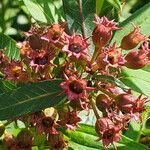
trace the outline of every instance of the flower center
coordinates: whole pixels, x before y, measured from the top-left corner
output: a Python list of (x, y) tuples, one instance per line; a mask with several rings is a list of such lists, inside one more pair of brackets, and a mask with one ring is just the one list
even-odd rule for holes
[(77, 94), (79, 94), (83, 92), (83, 87), (82, 83), (79, 82), (75, 80), (73, 80), (69, 85), (69, 89), (73, 92)]
[(112, 56), (108, 56), (107, 60), (111, 63), (109, 64), (112, 64), (113, 66), (114, 62), (114, 57)]
[(37, 57), (34, 62), (36, 64), (41, 65), (45, 65), (48, 61), (48, 56), (45, 56), (41, 58), (39, 57)]
[(69, 45), (69, 49), (71, 52), (80, 53), (81, 49), (82, 51), (81, 45), (74, 43)]
[(54, 122), (54, 120), (52, 118), (48, 117), (42, 119), (42, 124), (46, 127), (52, 127)]
[(107, 130), (105, 133), (104, 132), (103, 139), (111, 139), (112, 138), (114, 134), (114, 130), (112, 129), (111, 130)]

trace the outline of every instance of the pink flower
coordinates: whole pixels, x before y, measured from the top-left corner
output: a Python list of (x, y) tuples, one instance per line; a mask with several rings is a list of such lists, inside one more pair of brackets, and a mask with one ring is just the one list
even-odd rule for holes
[(96, 15), (95, 16), (95, 22), (96, 26), (92, 34), (93, 35), (92, 38), (93, 42), (97, 47), (101, 47), (105, 46), (110, 39), (111, 39), (112, 35), (112, 31), (114, 30), (118, 30), (121, 29), (117, 27), (117, 23), (115, 22), (114, 21), (114, 20), (109, 21), (107, 18), (108, 17), (103, 16), (105, 17), (101, 17), (101, 18)]
[(113, 142), (117, 142), (121, 139), (120, 132), (122, 128), (120, 125), (115, 125), (109, 118), (105, 117), (104, 117), (102, 118), (101, 118), (96, 121), (95, 128), (96, 131), (99, 136), (99, 139), (102, 140), (103, 145), (105, 150), (106, 150), (106, 149), (110, 143), (113, 144)]
[(116, 101), (118, 107), (122, 112), (126, 114), (130, 114), (130, 116), (135, 118), (135, 120), (139, 122), (141, 121), (141, 117), (140, 113), (144, 111), (144, 105), (147, 101), (148, 102), (147, 98), (142, 98), (141, 100), (141, 95), (138, 97), (135, 96), (131, 94), (123, 93), (125, 94), (121, 94), (117, 96)]
[(44, 116), (44, 117), (39, 119), (36, 124), (36, 126), (37, 132), (41, 134), (41, 133), (45, 133), (45, 134), (47, 138), (49, 134), (58, 134), (58, 131), (56, 130), (57, 126), (55, 123), (55, 121), (52, 117), (48, 116)]
[(64, 115), (63, 113), (62, 117), (58, 122), (58, 123), (66, 128), (71, 130), (75, 130), (78, 124), (78, 122), (82, 121), (81, 120), (78, 116), (78, 115), (77, 111), (73, 111), (71, 112), (64, 112)]
[(32, 68), (36, 68), (35, 69), (36, 74), (40, 69), (44, 69), (47, 65), (53, 65), (49, 62), (54, 58), (55, 54), (52, 53), (52, 54), (47, 51), (43, 50), (39, 50), (41, 51), (32, 51), (32, 53), (30, 55), (30, 65)]
[(6, 65), (3, 71), (6, 76), (5, 75), (5, 79), (9, 80), (13, 80), (14, 82), (18, 80), (19, 80), (19, 79), (25, 71), (24, 71), (23, 67), (22, 62), (18, 61), (19, 62), (13, 61), (12, 61)]
[(73, 34), (72, 36), (66, 35), (65, 38), (65, 44), (63, 48), (62, 47), (62, 51), (67, 53), (68, 55), (68, 57), (76, 58), (77, 59), (85, 57), (87, 54), (88, 43), (87, 42), (88, 39), (82, 39), (84, 38), (80, 35)]
[(83, 98), (87, 96), (87, 90), (91, 90), (89, 89), (91, 88), (87, 87), (87, 81), (83, 79), (80, 79), (75, 76), (72, 76), (64, 82), (63, 82), (59, 85), (63, 88), (67, 95), (69, 101), (70, 100), (79, 99)]
[(100, 69), (104, 70), (108, 70), (109, 67), (113, 67), (118, 68), (119, 66), (124, 64), (125, 62), (125, 60), (123, 56), (122, 57), (122, 53), (121, 49), (115, 46), (115, 42), (114, 44), (109, 47), (110, 48), (106, 48), (102, 51), (104, 52), (101, 52), (96, 60), (97, 64), (100, 68)]

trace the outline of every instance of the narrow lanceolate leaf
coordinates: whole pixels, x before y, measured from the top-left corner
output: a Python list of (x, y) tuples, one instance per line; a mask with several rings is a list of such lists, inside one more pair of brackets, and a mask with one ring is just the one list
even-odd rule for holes
[(0, 34), (0, 48), (1, 50), (5, 49), (5, 52), (6, 56), (7, 56), (11, 59), (19, 60), (20, 58), (20, 52), (19, 48), (16, 47), (16, 41), (15, 41), (10, 37), (1, 33)]
[(98, 75), (94, 77), (94, 79), (100, 81), (108, 83), (108, 82), (113, 84), (125, 90), (126, 90), (130, 89), (122, 82), (118, 79), (114, 77), (105, 75)]
[(96, 11), (96, 7), (95, 0), (63, 0), (63, 5), (65, 13), (69, 28), (70, 32), (74, 31), (73, 30), (79, 33), (85, 34), (87, 36), (91, 35), (92, 31), (94, 27), (94, 25), (92, 21), (94, 20), (94, 14)]
[(126, 68), (124, 68), (123, 76), (124, 76), (121, 80), (122, 82), (132, 89), (140, 93), (146, 94), (145, 95), (150, 97), (150, 82), (149, 78), (150, 76), (150, 72), (140, 69), (138, 70), (134, 70)]
[[(69, 137), (70, 141), (69, 142), (69, 147), (74, 149), (74, 145), (77, 149), (78, 150), (82, 149), (85, 150), (95, 150), (100, 149), (98, 150), (103, 150), (103, 147), (101, 142), (99, 141), (95, 141), (99, 138), (98, 137), (95, 131), (94, 126), (92, 126), (84, 124), (80, 124), (80, 126), (77, 130), (76, 132), (72, 131), (65, 131), (64, 134)], [(141, 144), (135, 142), (129, 138), (122, 136), (122, 140), (118, 143), (115, 143), (116, 146), (118, 150), (134, 150), (136, 146), (136, 150), (148, 150), (150, 149)], [(115, 150), (111, 147), (113, 146), (109, 146), (108, 150)], [(69, 150), (69, 148), (67, 149)]]
[(60, 1), (48, 0), (23, 0), (27, 8), (31, 14), (34, 19), (39, 22), (44, 23), (49, 23), (49, 24), (53, 23), (57, 23), (59, 21), (63, 20), (64, 14), (62, 7), (62, 2), (59, 0)]
[(129, 23), (135, 23), (133, 24), (141, 26), (141, 29), (142, 33), (147, 34), (145, 35), (150, 36), (149, 28), (150, 22), (150, 16), (149, 18), (150, 10), (150, 3), (147, 4), (140, 9), (138, 10), (132, 15), (127, 19), (121, 23), (120, 22), (120, 27), (123, 27), (123, 30), (117, 31), (116, 32), (112, 40), (112, 42), (116, 42), (119, 46), (119, 44), (124, 35), (128, 34), (129, 32), (133, 30), (133, 28), (131, 24)]
[(25, 85), (20, 86), (12, 91), (1, 94), (0, 95), (0, 120), (3, 120), (11, 118), (20, 116), (26, 114), (38, 111), (47, 107), (55, 106), (56, 105), (60, 102), (64, 100), (65, 96), (66, 95), (62, 93), (62, 88), (61, 90), (60, 83), (63, 81), (61, 80), (49, 80), (51, 81), (46, 81), (35, 83), (29, 83)]

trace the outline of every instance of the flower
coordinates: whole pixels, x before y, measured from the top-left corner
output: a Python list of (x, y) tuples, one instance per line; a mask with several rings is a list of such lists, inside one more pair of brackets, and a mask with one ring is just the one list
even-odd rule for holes
[(88, 45), (87, 40), (89, 39), (83, 39), (83, 37), (81, 35), (77, 34), (78, 35), (74, 34), (72, 36), (66, 35), (65, 38), (65, 43), (63, 49), (62, 47), (62, 51), (67, 53), (68, 55), (68, 57), (77, 58), (75, 59), (83, 58), (87, 55), (87, 51)]
[(121, 42), (121, 47), (120, 45), (121, 48), (126, 50), (130, 50), (134, 48), (140, 43), (145, 41), (146, 39), (147, 41), (147, 37), (140, 32), (140, 27), (136, 26), (133, 24), (134, 30), (128, 34), (129, 35), (124, 36)]
[(59, 40), (61, 36), (64, 32), (64, 30), (60, 24), (53, 24), (52, 26), (47, 29), (46, 30), (44, 34), (42, 35), (42, 39), (49, 41), (54, 41), (52, 42), (56, 41), (55, 42)]
[(112, 31), (114, 30), (118, 30), (121, 29), (117, 27), (117, 23), (115, 22), (114, 21), (114, 20), (109, 21), (107, 17), (103, 16), (105, 17), (101, 17), (101, 18), (96, 15), (95, 16), (95, 21), (94, 21), (96, 25), (96, 26), (92, 34), (92, 38), (93, 42), (96, 46), (97, 47), (102, 47), (106, 45), (108, 41), (112, 38)]
[(56, 130), (57, 126), (54, 119), (52, 117), (48, 116), (43, 116), (42, 118), (38, 118), (40, 119), (36, 122), (36, 126), (37, 132), (41, 134), (41, 133), (45, 133), (45, 134), (47, 138), (49, 134), (58, 134), (58, 131)]
[(119, 66), (124, 64), (125, 62), (125, 60), (123, 56), (122, 57), (122, 53), (121, 49), (115, 46), (115, 42), (114, 44), (110, 46), (107, 48), (103, 49), (103, 52), (100, 53), (96, 60), (97, 64), (98, 65), (100, 69), (105, 70), (105, 71), (108, 70), (109, 67), (113, 67), (118, 68)]
[(13, 60), (14, 61), (12, 61), (6, 65), (3, 71), (6, 76), (5, 77), (6, 80), (13, 80), (14, 81), (19, 80), (19, 79), (25, 71), (24, 72), (23, 66), (21, 61), (17, 61), (17, 62)]
[(110, 143), (113, 144), (113, 142), (116, 142), (120, 140), (121, 139), (120, 134), (120, 132), (122, 128), (120, 125), (116, 125), (108, 118), (106, 117), (102, 117), (104, 118), (101, 118), (96, 121), (95, 128), (96, 131), (99, 136), (99, 139), (102, 140), (103, 145), (105, 150), (106, 150), (107, 147)]
[(121, 111), (125, 114), (130, 114), (131, 117), (134, 117), (135, 120), (139, 122), (141, 121), (141, 118), (140, 113), (144, 111), (144, 105), (147, 101), (148, 102), (147, 98), (142, 98), (141, 100), (141, 95), (138, 97), (135, 96), (131, 94), (125, 93), (123, 94), (121, 94), (116, 97), (116, 101), (117, 105), (120, 110)]
[(91, 88), (87, 87), (87, 81), (83, 79), (80, 79), (75, 76), (72, 76), (64, 82), (63, 81), (60, 85), (64, 90), (67, 94), (68, 100), (80, 99), (86, 97), (87, 95), (87, 90)]
[(138, 50), (133, 50), (127, 54), (125, 58), (126, 62), (125, 65), (127, 68), (134, 69), (138, 69), (142, 68), (147, 64), (149, 63), (149, 57), (150, 51), (148, 47), (148, 42), (146, 42), (142, 45), (142, 49)]
[(66, 128), (71, 130), (75, 130), (78, 124), (78, 122), (82, 121), (81, 120), (78, 116), (78, 115), (77, 111), (72, 111), (70, 112), (64, 112), (63, 115), (61, 113), (61, 119), (59, 119), (58, 123)]
[(112, 99), (105, 94), (99, 94), (96, 99), (96, 105), (99, 110), (105, 113), (107, 113), (108, 108), (109, 109), (113, 102)]
[(53, 150), (62, 150), (67, 146), (67, 142), (63, 137), (63, 135), (59, 134), (55, 135), (50, 135), (48, 139), (48, 140), (50, 143), (50, 149)]
[(55, 55), (50, 53), (49, 52), (44, 50), (39, 50), (41, 51), (33, 51), (30, 56), (30, 65), (32, 68), (36, 68), (35, 69), (36, 74), (40, 69), (44, 69), (46, 66), (51, 65), (53, 65), (49, 62), (54, 58)]

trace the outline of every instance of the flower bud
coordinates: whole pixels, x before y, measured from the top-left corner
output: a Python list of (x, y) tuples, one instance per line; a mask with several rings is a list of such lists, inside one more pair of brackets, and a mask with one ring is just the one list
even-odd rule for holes
[(134, 50), (130, 52), (126, 55), (125, 59), (126, 61), (125, 65), (127, 68), (134, 69), (139, 69), (144, 67), (148, 62), (148, 57), (146, 53), (144, 51), (140, 50)]
[(110, 40), (112, 36), (112, 31), (115, 30), (121, 29), (116, 26), (118, 24), (112, 20), (110, 21), (105, 17), (103, 17), (99, 18), (99, 17), (95, 15), (95, 22), (96, 26), (92, 34), (92, 38), (93, 42), (95, 45), (95, 46), (100, 47), (102, 47), (106, 45), (109, 40)]
[(17, 145), (21, 148), (30, 148), (32, 145), (32, 139), (33, 137), (30, 131), (28, 130), (22, 130), (17, 136), (16, 141), (18, 144)]
[(130, 50), (134, 48), (140, 43), (146, 40), (147, 39), (145, 35), (144, 37), (144, 35), (140, 33), (140, 27), (137, 27), (133, 25), (134, 26), (134, 30), (130, 33), (128, 35), (124, 36), (121, 42), (121, 47), (120, 45), (121, 48), (126, 50)]
[(112, 101), (107, 95), (103, 94), (99, 94), (96, 99), (96, 105), (99, 110), (103, 112), (107, 111), (105, 110), (110, 107), (112, 103)]
[(127, 113), (131, 113), (133, 109), (134, 103), (137, 98), (134, 96), (130, 94), (128, 94), (124, 93), (126, 94), (121, 94), (116, 97), (117, 100), (116, 101), (118, 107), (122, 112)]

